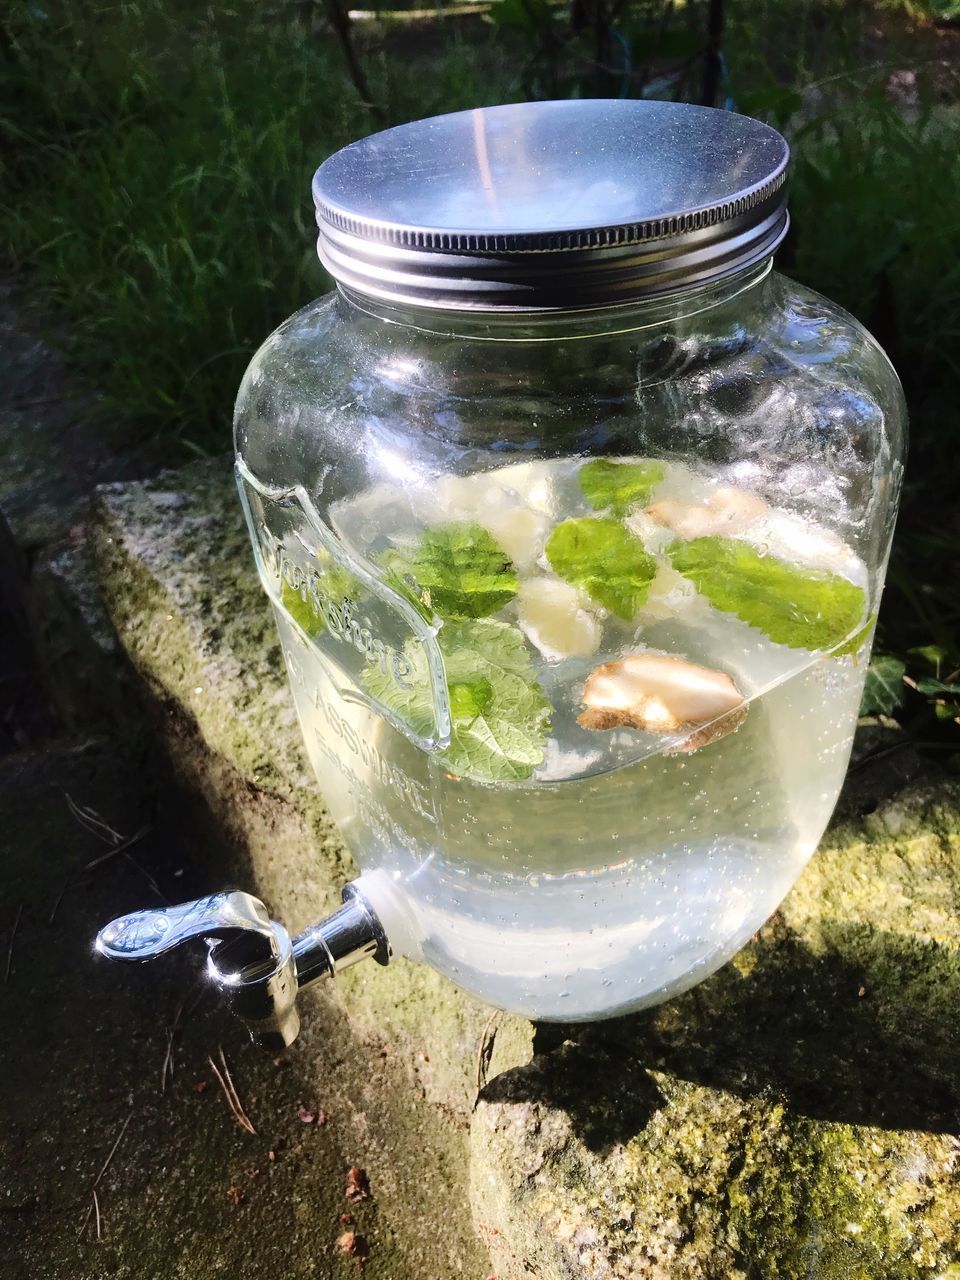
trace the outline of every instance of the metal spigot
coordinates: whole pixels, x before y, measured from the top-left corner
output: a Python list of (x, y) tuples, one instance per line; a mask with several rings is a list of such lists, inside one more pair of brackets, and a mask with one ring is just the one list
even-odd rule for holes
[(230, 891), (165, 908), (138, 911), (116, 918), (99, 931), (95, 944), (97, 952), (112, 959), (124, 961), (148, 961), (191, 939), (204, 939), (208, 945), (207, 973), (235, 1013), (247, 1024), (254, 1042), (275, 1051), (292, 1043), (299, 1031), (300, 1021), (296, 1005), (298, 991), (367, 957), (386, 965), (391, 950), (376, 914), (352, 883), (343, 889), (344, 906), (326, 919), (310, 927), (292, 941), (284, 927), (270, 918), (262, 901), (242, 891)]

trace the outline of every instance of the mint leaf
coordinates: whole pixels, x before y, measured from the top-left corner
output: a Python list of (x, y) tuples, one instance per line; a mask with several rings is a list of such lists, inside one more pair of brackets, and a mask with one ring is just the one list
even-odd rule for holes
[[(325, 622), (311, 583), (305, 590), (306, 598), (284, 579), (281, 586), (281, 603), (293, 620), (309, 638), (314, 638), (325, 629)], [(320, 596), (340, 604), (345, 597), (356, 599), (360, 588), (355, 578), (346, 570), (331, 562), (329, 567), (316, 574), (316, 587)]]
[(325, 625), (323, 617), (310, 594), (305, 601), (300, 593), (283, 580), (281, 590), (281, 604), (293, 620), (309, 638), (313, 638), (324, 630)]
[(584, 517), (565, 520), (554, 528), (546, 544), (546, 555), (556, 573), (566, 581), (587, 591), (592, 598), (623, 619), (631, 620), (643, 603), (656, 572), (656, 560), (645, 551), (642, 541), (630, 534), (620, 521), (607, 517)]
[(879, 656), (872, 659), (867, 670), (860, 707), (859, 715), (891, 714), (901, 704), (903, 696), (903, 685), (902, 678), (905, 672), (905, 664), (900, 660), (891, 656)]
[(483, 713), (489, 705), (493, 695), (493, 686), (487, 678), (482, 677), (470, 682), (449, 685), (448, 690), (450, 701), (451, 718), (455, 721), (470, 720)]
[[(440, 757), (451, 773), (490, 782), (526, 779), (543, 760), (549, 707), (537, 683), (533, 664), (519, 629), (505, 622), (486, 619), (446, 621), (438, 634), (451, 703), (452, 730), (450, 744)], [(434, 724), (432, 697), (424, 651), (420, 645), (409, 641), (405, 650), (412, 670), (405, 676), (406, 688), (397, 683), (391, 669), (368, 668), (363, 677), (368, 691), (420, 734), (429, 734)]]
[(579, 483), (586, 499), (594, 509), (610, 508), (615, 515), (622, 516), (635, 506), (649, 500), (654, 489), (664, 478), (665, 468), (661, 462), (650, 460), (637, 463), (618, 462), (606, 459), (595, 459), (583, 465), (578, 474)]
[(856, 659), (861, 650), (870, 640), (878, 615), (874, 612), (868, 618), (862, 627), (857, 630), (848, 640), (831, 652), (833, 657), (852, 656)]
[(456, 523), (429, 528), (423, 532), (417, 545), (409, 550), (395, 547), (380, 556), (390, 581), (427, 617), (434, 612), (443, 618), (479, 618), (496, 612), (517, 594), (518, 581), (514, 567), (508, 556), (485, 529), (475, 523)]
[(691, 581), (717, 610), (731, 613), (767, 634), (775, 642), (796, 648), (830, 651), (864, 624), (865, 592), (846, 579), (826, 571), (799, 568), (769, 555), (763, 556), (746, 542), (716, 536), (675, 543), (666, 551), (674, 567)]

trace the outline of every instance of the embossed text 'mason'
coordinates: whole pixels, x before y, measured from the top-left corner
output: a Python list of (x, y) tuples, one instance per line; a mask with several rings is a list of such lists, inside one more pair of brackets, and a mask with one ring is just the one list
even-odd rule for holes
[(263, 551), (263, 562), (270, 575), (275, 581), (284, 583), (306, 603), (310, 603), (323, 620), (331, 636), (355, 649), (372, 665), (376, 665), (385, 673), (390, 669), (394, 678), (402, 688), (411, 688), (407, 677), (411, 674), (411, 663), (403, 652), (374, 635), (369, 618), (360, 614), (357, 602), (345, 593), (334, 597), (326, 584), (327, 571), (317, 565), (302, 565), (294, 559), (282, 541), (262, 523), (258, 530)]

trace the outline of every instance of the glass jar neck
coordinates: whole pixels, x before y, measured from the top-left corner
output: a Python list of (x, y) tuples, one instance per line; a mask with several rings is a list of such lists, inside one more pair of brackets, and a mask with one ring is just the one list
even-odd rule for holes
[(760, 263), (709, 284), (647, 299), (634, 300), (620, 306), (574, 311), (492, 313), (434, 309), (383, 302), (338, 284), (339, 302), (349, 320), (355, 312), (422, 332), (481, 341), (546, 342), (627, 333), (683, 320), (724, 305), (748, 291), (757, 290), (770, 273), (773, 261), (771, 256)]

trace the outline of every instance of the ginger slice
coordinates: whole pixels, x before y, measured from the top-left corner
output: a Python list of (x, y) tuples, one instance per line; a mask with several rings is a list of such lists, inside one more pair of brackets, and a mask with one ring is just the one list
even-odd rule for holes
[(542, 576), (521, 581), (518, 593), (520, 626), (529, 640), (550, 660), (572, 657), (586, 657), (595, 652), (599, 645), (603, 626), (591, 612), (584, 608), (581, 593), (573, 586), (559, 579)]
[(730, 535), (743, 532), (769, 512), (768, 505), (756, 495), (740, 489), (725, 486), (715, 489), (702, 505), (685, 503), (675, 499), (665, 499), (646, 508), (646, 514), (658, 524), (667, 527), (683, 539), (717, 535)]
[(550, 524), (548, 516), (530, 507), (501, 505), (480, 511), (476, 517), (477, 522), (488, 531), (503, 549), (520, 571), (528, 571), (533, 568), (543, 549)]
[(678, 658), (647, 653), (634, 653), (621, 660), (601, 664), (587, 677), (582, 696), (583, 711), (578, 717), (579, 724), (587, 729), (604, 730), (627, 727), (681, 737), (667, 748), (667, 754), (695, 751), (735, 730), (746, 718), (748, 708), (742, 694), (728, 675)]

